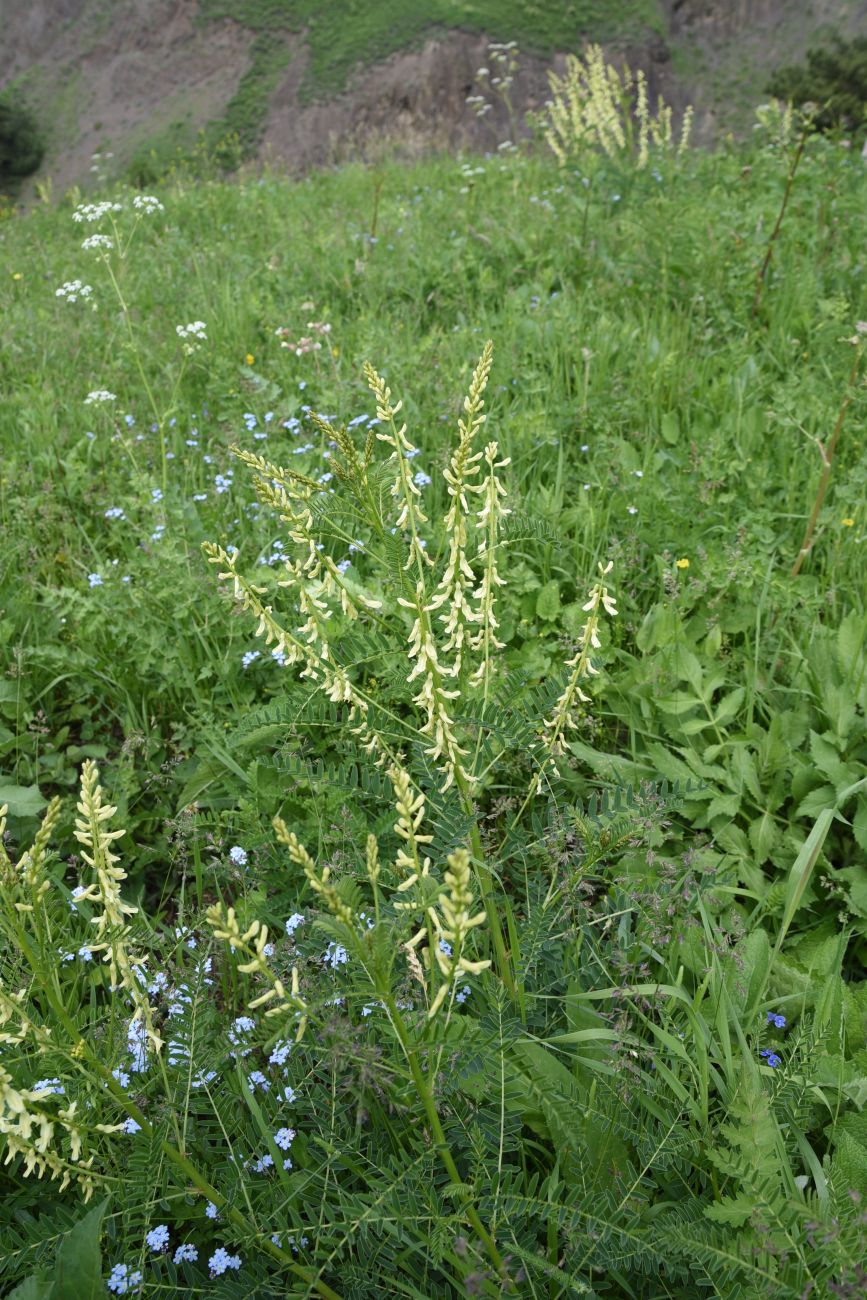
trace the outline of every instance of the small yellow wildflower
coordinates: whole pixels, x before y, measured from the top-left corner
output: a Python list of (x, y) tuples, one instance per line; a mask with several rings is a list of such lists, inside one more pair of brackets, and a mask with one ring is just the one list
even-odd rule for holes
[(689, 568), (690, 562), (688, 558), (684, 557), (676, 560), (676, 567), (679, 569), (684, 570)]
[(332, 354), (335, 358), (339, 357), (340, 353), (340, 349), (336, 346), (332, 348)]
[(23, 278), (23, 274), (20, 272), (12, 272), (12, 279), (15, 281), (19, 281)]
[(855, 521), (852, 517), (847, 517), (842, 520), (842, 525), (846, 527), (851, 527), (855, 525)]
[(253, 365), (255, 360), (254, 355), (248, 352), (245, 357), (246, 364), (249, 366)]

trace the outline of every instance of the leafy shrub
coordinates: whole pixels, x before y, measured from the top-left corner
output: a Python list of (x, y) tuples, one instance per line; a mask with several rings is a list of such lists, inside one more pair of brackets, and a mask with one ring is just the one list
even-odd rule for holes
[(44, 154), (44, 141), (32, 112), (14, 95), (7, 93), (0, 96), (0, 186), (14, 187), (20, 180), (36, 171), (40, 165)]
[(819, 107), (814, 122), (818, 129), (825, 131), (841, 129), (860, 138), (867, 130), (865, 111), (867, 104), (867, 36), (860, 36), (847, 42), (837, 35), (828, 46), (808, 51), (805, 63), (783, 67), (776, 71), (766, 87), (768, 92), (797, 106), (812, 103)]

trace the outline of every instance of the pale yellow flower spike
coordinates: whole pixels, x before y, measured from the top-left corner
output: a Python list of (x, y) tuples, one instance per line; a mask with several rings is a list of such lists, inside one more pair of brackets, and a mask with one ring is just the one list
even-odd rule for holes
[(463, 955), (465, 943), (472, 929), (484, 924), (486, 917), (484, 910), (472, 915), (473, 896), (470, 887), (471, 876), (470, 857), (466, 849), (459, 849), (448, 856), (448, 868), (443, 877), (448, 890), (439, 896), (437, 905), (442, 915), (442, 919), (432, 916), (439, 939), (452, 950), (447, 952), (438, 941), (435, 948), (435, 959), (443, 980), (428, 1011), (428, 1019), (433, 1019), (462, 973), (477, 974), (491, 966), (490, 960), (472, 962)]
[[(592, 663), (590, 651), (600, 648), (598, 630), (601, 609), (611, 617), (618, 615), (613, 598), (603, 580), (611, 572), (613, 561), (606, 565), (599, 564), (599, 579), (590, 591), (588, 600), (582, 607), (588, 616), (578, 639), (578, 648), (574, 657), (566, 662), (572, 670), (569, 682), (557, 702), (550, 718), (544, 721), (545, 732), (542, 738), (542, 743), (552, 758), (563, 752), (563, 734), (578, 725), (574, 710), (576, 704), (580, 702), (589, 703), (591, 698), (582, 691), (580, 684), (581, 680), (598, 674)], [(538, 780), (541, 786), (541, 772)]]
[[(656, 114), (651, 115), (648, 104), (646, 79), (641, 71), (634, 75), (626, 66), (621, 73), (605, 62), (604, 53), (598, 45), (590, 45), (582, 59), (572, 55), (568, 56), (564, 76), (548, 73), (552, 96), (540, 118), (543, 136), (562, 167), (590, 144), (613, 158), (631, 149), (634, 136), (632, 107), (638, 124), (636, 167), (642, 170), (648, 162), (650, 145), (661, 151), (670, 151), (672, 147), (672, 111), (659, 96)], [(687, 109), (676, 154), (681, 157), (687, 146), (693, 110)]]
[(421, 523), (428, 522), (420, 504), (421, 493), (414, 481), (410, 469), (411, 461), (417, 450), (406, 436), (407, 426), (405, 422), (398, 428), (395, 419), (404, 404), (399, 400), (396, 406), (391, 406), (391, 392), (384, 380), (369, 363), (365, 363), (364, 369), (368, 384), (376, 400), (377, 417), (382, 425), (384, 431), (377, 431), (376, 437), (392, 448), (391, 458), (398, 469), (390, 491), (399, 507), (395, 525), (396, 530), (409, 532), (410, 537), (408, 558), (404, 569), (409, 570), (415, 562), (421, 580), (425, 567), (434, 564), (422, 545), (418, 530)]
[(478, 548), (483, 567), (481, 583), (473, 594), (478, 603), (477, 623), (481, 625), (479, 631), (469, 640), (473, 651), (481, 651), (479, 664), (469, 679), (473, 688), (483, 684), (486, 692), (496, 664), (493, 650), (503, 648), (504, 644), (497, 639), (496, 632), (499, 624), (495, 615), (496, 589), (506, 585), (497, 570), (497, 556), (499, 521), (511, 511), (501, 503), (508, 493), (495, 472), (511, 464), (509, 457), (497, 460), (498, 442), (489, 442), (485, 449), (484, 456), (488, 469), (486, 479), (473, 490), (482, 496), (482, 505), (476, 516), (476, 526), (483, 534)]
[(257, 975), (269, 985), (265, 992), (248, 1002), (249, 1009), (255, 1010), (267, 1005), (266, 1017), (283, 1016), (293, 1013), (298, 1019), (296, 1042), (302, 1038), (307, 1025), (306, 1004), (300, 994), (300, 986), (297, 968), (292, 969), (291, 991), (287, 991), (282, 981), (268, 966), (265, 950), (268, 942), (268, 928), (256, 920), (242, 933), (233, 907), (224, 912), (222, 904), (216, 904), (206, 911), (206, 921), (211, 927), (217, 940), (225, 943), (249, 959), (237, 966), (241, 973)]
[(125, 988), (129, 992), (134, 1008), (134, 1019), (141, 1019), (151, 1044), (158, 1052), (164, 1042), (155, 1028), (150, 1003), (132, 969), (132, 963), (125, 944), (129, 933), (126, 918), (139, 910), (124, 901), (120, 891), (121, 882), (127, 878), (124, 870), (116, 865), (120, 858), (111, 851), (111, 844), (125, 834), (124, 829), (108, 830), (106, 824), (117, 811), (114, 806), (103, 804), (98, 770), (93, 760), (86, 760), (82, 768), (80, 795), (75, 823), (75, 837), (82, 846), (81, 856), (93, 871), (95, 878), (85, 889), (78, 900), (94, 902), (96, 913), (90, 921), (97, 929), (98, 943), (89, 946), (92, 952), (105, 951), (112, 984)]
[(398, 818), (394, 826), (395, 833), (403, 842), (398, 851), (394, 869), (403, 882), (397, 887), (401, 891), (407, 889), (422, 875), (427, 875), (430, 867), (430, 858), (422, 860), (417, 846), (432, 843), (433, 835), (421, 833), (421, 828), (425, 813), (425, 798), (423, 792), (413, 793), (410, 778), (404, 769), (394, 766), (389, 769), (388, 774), (394, 788), (395, 802)]
[(479, 612), (472, 607), (469, 597), (476, 579), (466, 557), (468, 503), (466, 490), (475, 490), (469, 480), (478, 474), (483, 452), (473, 452), (473, 438), (487, 417), (482, 413), (484, 393), (492, 364), (493, 346), (489, 339), (474, 372), (469, 394), (464, 401), (465, 418), (459, 421), (459, 443), (444, 474), (451, 503), (443, 523), (449, 539), (449, 555), (443, 576), (427, 608), (430, 613), (448, 603), (449, 609), (438, 617), (447, 635), (441, 649), (445, 653), (454, 652), (454, 663), (450, 669), (442, 669), (447, 675), (458, 676), (461, 668), (466, 628), (468, 624), (479, 622)]
[(331, 912), (341, 921), (349, 927), (355, 927), (357, 920), (355, 913), (339, 896), (334, 886), (329, 883), (330, 869), (327, 865), (318, 872), (315, 862), (294, 832), (290, 832), (282, 818), (276, 817), (271, 821), (279, 841), (289, 849), (290, 859), (297, 865), (301, 866), (313, 890), (321, 896)]

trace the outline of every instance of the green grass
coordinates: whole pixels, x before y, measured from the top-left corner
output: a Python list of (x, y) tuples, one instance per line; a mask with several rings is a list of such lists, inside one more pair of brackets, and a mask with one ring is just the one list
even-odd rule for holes
[(524, 51), (548, 55), (557, 50), (578, 48), (583, 39), (626, 42), (662, 28), (662, 17), (656, 0), (630, 0), (614, 9), (600, 0), (583, 0), (579, 5), (564, 2), (519, 4), (500, 0), (443, 0), (422, 6), (410, 0), (314, 4), (309, 0), (203, 0), (200, 11), (203, 20), (232, 19), (260, 32), (304, 31), (310, 59), (302, 90), (304, 99), (328, 97), (344, 89), (349, 77), (357, 68), (383, 59), (403, 49), (417, 45), (427, 35), (437, 31), (457, 29), (484, 33), (493, 41), (517, 40)]
[[(205, 1282), (136, 1244), (158, 1222), (216, 1245), (200, 1201), (171, 1179), (158, 1141), (180, 1148), (175, 1122), (189, 1126), (189, 1156), (244, 1218), (232, 1230), (261, 1294), (311, 1294), (261, 1252), (272, 1231), (310, 1234), (300, 1260), (340, 1294), (462, 1295), (475, 1285), (499, 1294), (469, 1206), (496, 1235), (512, 1276), (523, 1266), (537, 1295), (633, 1298), (823, 1294), (853, 1282), (865, 1235), (848, 1190), (867, 1196), (865, 961), (867, 943), (867, 671), (865, 391), (853, 391), (813, 549), (798, 577), (790, 576), (820, 475), (820, 454), (847, 390), (855, 322), (866, 317), (862, 228), (867, 176), (859, 160), (826, 139), (809, 142), (755, 318), (755, 279), (781, 199), (786, 161), (757, 139), (748, 150), (693, 156), (646, 173), (595, 158), (561, 172), (544, 156), (451, 160), (314, 174), (295, 184), (275, 175), (164, 188), (165, 212), (141, 220), (126, 258), (113, 264), (132, 335), (103, 268), (65, 204), (0, 221), (0, 418), (5, 454), (0, 472), (0, 799), (22, 844), (50, 796), (64, 796), (56, 841), (72, 854), (72, 798), (84, 759), (98, 760), (139, 916), (135, 939), (176, 983), (190, 982), (207, 938), (203, 909), (221, 898), (272, 927), (281, 974), (298, 962), (313, 1026), (285, 1076), (304, 1094), (293, 1172), (249, 1178), (227, 1152), (262, 1153), (280, 1117), (225, 1056), (225, 1024), (245, 1010), (255, 985), (216, 947), (213, 988), (197, 1001), (198, 1066), (222, 1073), (213, 1097), (148, 1075), (132, 1089), (155, 1128), (106, 1161), (106, 1264), (138, 1259), (156, 1293)], [(448, 502), (442, 481), (472, 369), (487, 338), (495, 343), (484, 430), (511, 460), (500, 622), (502, 680), (478, 734), (503, 750), (470, 811), (450, 803), (416, 744), (407, 758), (428, 799), (436, 871), (473, 825), (475, 858), (496, 858), (498, 906), (520, 993), (486, 973), (443, 1036), (408, 1017), (409, 1054), (364, 1007), (387, 998), (386, 970), (401, 1002), (420, 997), (387, 926), (367, 943), (322, 913), (303, 873), (275, 848), (270, 819), (278, 811), (334, 876), (353, 908), (371, 906), (363, 856), (366, 830), (379, 835), (386, 869), (396, 850), (390, 792), (360, 762), (339, 710), (316, 710), (311, 685), (277, 664), (201, 555), (205, 539), (240, 548), (239, 567), (291, 619), (272, 561), (287, 530), (257, 502), (231, 442), (319, 479), (334, 451), (304, 408), (347, 421), (375, 412), (362, 367), (370, 359), (403, 403), (436, 555)], [(620, 616), (603, 624), (599, 680), (550, 791), (527, 807), (528, 752), (509, 740), (562, 689), (598, 561), (610, 561)], [(397, 569), (379, 572), (364, 554), (345, 551), (326, 479), (316, 513), (338, 557), (386, 603), (381, 625), (335, 626), (334, 643), (385, 717), (410, 718)], [(29, 912), (6, 907), (5, 987), (28, 988), (36, 1017), (59, 997), (104, 1064), (123, 1065), (128, 1009), (83, 962), (69, 962), (45, 990), (27, 967)], [(5, 1174), (3, 1281), (50, 1264), (55, 1237), (70, 1230), (70, 1201), (53, 1193), (42, 1212), (14, 1171)], [(67, 1021), (53, 1055), (26, 1042), (3, 1056), (26, 1079), (92, 1066), (88, 1097), (106, 1097), (96, 1063), (70, 1052)], [(43, 954), (85, 942), (87, 922), (69, 911), (67, 861), (55, 863)], [(641, 809), (593, 827), (581, 813), (592, 793), (655, 781)], [(412, 1060), (434, 1073), (443, 1133), (433, 1145)], [(58, 300), (54, 288), (78, 276), (93, 285), (97, 309)], [(175, 327), (201, 319), (209, 340), (184, 361)], [(322, 349), (299, 356), (279, 344), (315, 333), (311, 321), (331, 324)], [(321, 950), (333, 939), (354, 952), (348, 972), (324, 971)], [(294, 946), (282, 927), (299, 908), (311, 924)], [(198, 926), (199, 955), (183, 951), (173, 927)], [(460, 1186), (435, 1158), (445, 1144), (458, 1155)], [(265, 1070), (273, 1042), (263, 1021), (254, 1059)], [(108, 406), (83, 404), (100, 387), (117, 395)], [(232, 844), (249, 850), (246, 872), (228, 858)], [(768, 1027), (767, 1012), (786, 1013), (786, 1032)]]

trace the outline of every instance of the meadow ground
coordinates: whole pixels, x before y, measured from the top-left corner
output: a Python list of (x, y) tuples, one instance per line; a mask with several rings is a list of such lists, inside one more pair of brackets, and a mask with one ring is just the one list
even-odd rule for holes
[[(835, 140), (809, 139), (760, 295), (756, 280), (781, 203), (791, 151), (759, 131), (749, 147), (660, 159), (645, 170), (590, 156), (562, 169), (540, 153), (343, 169), (293, 182), (274, 174), (97, 196), (119, 208), (74, 215), (75, 199), (0, 221), (0, 437), (0, 805), (8, 805), (1, 999), (2, 1276), (21, 1296), (64, 1295), (63, 1271), (119, 1294), (312, 1295), (694, 1297), (863, 1295), (867, 1232), (867, 864), (867, 462), (862, 375), (867, 167)], [(468, 608), (500, 581), (495, 644), (471, 618), (462, 665), (435, 622), (460, 604), (448, 575), (456, 531), (445, 473), (466, 479)], [(475, 451), (498, 441), (490, 460), (452, 460), (474, 369), (489, 338), (494, 350)], [(796, 563), (841, 410), (830, 478), (806, 558)], [(395, 425), (364, 377), (369, 361), (404, 405)], [(15, 866), (49, 806), (54, 857), (42, 840)], [(266, 643), (271, 615), (291, 632)]]

